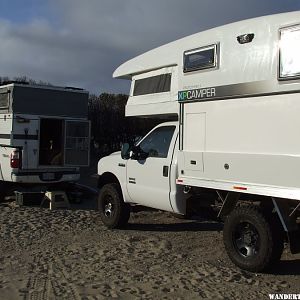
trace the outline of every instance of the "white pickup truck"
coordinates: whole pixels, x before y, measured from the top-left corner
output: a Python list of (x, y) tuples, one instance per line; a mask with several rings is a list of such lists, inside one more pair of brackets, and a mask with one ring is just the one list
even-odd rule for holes
[(31, 191), (35, 188), (61, 186), (65, 183), (78, 181), (80, 177), (79, 171), (81, 166), (87, 166), (89, 162), (90, 123), (87, 117), (88, 92), (77, 88), (35, 85), (11, 82), (0, 86), (0, 201), (16, 191)]
[[(126, 203), (132, 203), (172, 212), (184, 215), (186, 212), (186, 201), (182, 200), (188, 197), (183, 193), (183, 189), (175, 184), (178, 176), (177, 164), (178, 144), (178, 126), (177, 122), (168, 122), (160, 125), (155, 128), (139, 142), (137, 146), (131, 147), (127, 144), (123, 145), (122, 153), (118, 152), (101, 159), (98, 164), (99, 184), (102, 187), (100, 197), (100, 211), (103, 212), (103, 219), (106, 225), (113, 228), (122, 226), (128, 221), (129, 215), (129, 205), (125, 204), (116, 210), (116, 203), (110, 202), (110, 196), (119, 197)], [(108, 198), (104, 195), (110, 195)]]
[(204, 206), (216, 209), (218, 218), (224, 221), (224, 242), (227, 253), (233, 262), (241, 268), (252, 271), (262, 271), (280, 259), (284, 246), (284, 242), (288, 240), (292, 254), (300, 252), (299, 218), (300, 214), (300, 141), (298, 137), (300, 125), (299, 113), (300, 75), (300, 11), (258, 18), (207, 30), (162, 46), (145, 53), (122, 64), (112, 75), (116, 78), (131, 79), (131, 87), (126, 108), (126, 116), (153, 117), (176, 121), (161, 124), (155, 128), (136, 145), (123, 145), (122, 151), (100, 160), (98, 167), (100, 193), (99, 198), (99, 210), (104, 224), (111, 228), (121, 227), (127, 223), (131, 204), (136, 204), (184, 215), (201, 212)]
[[(100, 191), (98, 202), (98, 207), (102, 221), (109, 229), (125, 227), (129, 219), (131, 205), (141, 205), (183, 215), (197, 214), (204, 207), (211, 207), (219, 209), (218, 215), (221, 220), (225, 219), (224, 232), (224, 242), (228, 255), (235, 264), (244, 269), (252, 271), (262, 271), (280, 259), (286, 238), (283, 227), (277, 215), (274, 211), (272, 201), (268, 199), (257, 198), (253, 195), (211, 189), (187, 187), (175, 184), (179, 176), (177, 160), (178, 156), (179, 130), (178, 122), (166, 122), (157, 126), (146, 135), (137, 145), (131, 146), (124, 144), (121, 152), (117, 152), (101, 159), (98, 164), (99, 184)], [(289, 232), (289, 239), (293, 253), (299, 252), (299, 231)], [(286, 220), (290, 225), (292, 220)]]

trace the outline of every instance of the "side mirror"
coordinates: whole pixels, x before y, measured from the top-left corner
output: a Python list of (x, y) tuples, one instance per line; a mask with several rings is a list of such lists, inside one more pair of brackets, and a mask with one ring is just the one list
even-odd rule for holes
[(143, 151), (139, 146), (135, 146), (131, 149), (132, 151), (132, 153), (131, 158), (137, 160), (143, 160), (148, 159), (146, 158), (150, 155), (148, 153)]
[(128, 160), (130, 157), (130, 149), (131, 151), (130, 147), (131, 148), (129, 144), (128, 143), (124, 143), (122, 146), (121, 151), (121, 155), (122, 159)]

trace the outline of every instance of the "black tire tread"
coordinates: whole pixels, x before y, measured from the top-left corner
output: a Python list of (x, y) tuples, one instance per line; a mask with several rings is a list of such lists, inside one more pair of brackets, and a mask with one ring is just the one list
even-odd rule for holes
[[(127, 225), (130, 215), (130, 205), (126, 203), (124, 203), (121, 191), (119, 185), (115, 183), (112, 183), (104, 185), (100, 191), (98, 198), (98, 207), (100, 214), (101, 219), (105, 226), (110, 229), (119, 229), (123, 228)], [(101, 201), (103, 200), (102, 198), (105, 193), (110, 193), (113, 198), (114, 198), (116, 207), (116, 214), (114, 219), (108, 220), (104, 215), (104, 214), (101, 209), (102, 205)]]
[[(260, 272), (265, 270), (271, 265), (274, 260), (278, 259), (281, 250), (278, 247), (275, 236), (276, 232), (272, 229), (270, 223), (264, 215), (259, 208), (253, 205), (243, 206), (238, 207), (232, 211), (225, 221), (223, 235), (224, 245), (228, 255), (232, 262), (239, 266), (241, 268), (253, 272)], [(250, 219), (255, 225), (259, 227), (262, 232), (261, 240), (263, 240), (264, 246), (264, 253), (252, 261), (244, 259), (237, 253), (232, 242), (232, 228), (233, 224), (237, 222), (240, 218), (244, 218), (245, 220)]]

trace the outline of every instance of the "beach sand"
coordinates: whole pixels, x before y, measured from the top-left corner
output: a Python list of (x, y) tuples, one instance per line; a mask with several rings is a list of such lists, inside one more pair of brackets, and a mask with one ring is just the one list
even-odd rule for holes
[(104, 227), (96, 210), (96, 198), (85, 199), (81, 204), (73, 204), (70, 210), (50, 210), (46, 208), (32, 207), (28, 206), (18, 207), (12, 203), (0, 205), (0, 299), (174, 299), (269, 299), (268, 293), (300, 293), (300, 255), (291, 255), (286, 248), (281, 262), (268, 273), (256, 274), (240, 270), (230, 262), (223, 247), (222, 236), (222, 224), (204, 220), (182, 220), (175, 218), (172, 214), (158, 211), (142, 211), (131, 214), (128, 227), (124, 230), (109, 230)]

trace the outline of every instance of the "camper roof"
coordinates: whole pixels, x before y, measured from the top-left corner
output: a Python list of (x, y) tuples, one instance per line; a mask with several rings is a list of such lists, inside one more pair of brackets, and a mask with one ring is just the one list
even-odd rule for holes
[(0, 88), (13, 87), (22, 87), (26, 88), (26, 87), (30, 88), (45, 89), (50, 90), (69, 91), (74, 91), (83, 93), (87, 93), (89, 92), (81, 88), (71, 87), (66, 87), (49, 85), (37, 84), (32, 84), (28, 82), (9, 81), (1, 83), (0, 86)]
[(300, 11), (286, 13), (266, 16), (241, 21), (218, 27), (189, 36), (167, 44), (147, 52), (132, 59), (126, 62), (117, 68), (113, 74), (114, 78), (130, 79), (135, 75), (162, 68), (172, 66), (178, 65), (178, 63), (181, 59), (182, 53), (187, 49), (191, 49), (199, 47), (199, 40), (202, 43), (210, 43), (214, 40), (221, 40), (223, 35), (232, 34), (238, 32), (242, 34), (249, 31), (257, 32), (265, 29), (267, 33), (270, 26), (278, 26), (283, 27), (299, 23), (300, 19)]
[(40, 85), (34, 85), (18, 83), (12, 83), (0, 86), (1, 103), (0, 104), (1, 113), (15, 113), (34, 115), (56, 116), (60, 116), (76, 118), (86, 118), (88, 113), (87, 109), (88, 97), (88, 92), (84, 90), (78, 90), (78, 89)]

